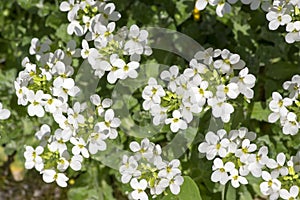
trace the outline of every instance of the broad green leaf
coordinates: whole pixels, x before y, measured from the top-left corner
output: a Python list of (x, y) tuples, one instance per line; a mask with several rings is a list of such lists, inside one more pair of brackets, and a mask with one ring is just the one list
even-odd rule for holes
[(68, 199), (77, 200), (103, 200), (103, 197), (98, 195), (96, 188), (92, 189), (91, 189), (86, 186), (87, 187), (75, 187), (68, 190)]
[(263, 121), (268, 122), (268, 117), (271, 112), (266, 105), (266, 107), (263, 107), (261, 102), (254, 102), (254, 104), (251, 115), (251, 119), (255, 119), (259, 121)]
[(237, 195), (236, 194), (236, 189), (232, 187), (234, 186), (231, 185), (231, 183), (227, 183), (228, 185), (228, 186), (224, 188), (227, 188), (226, 192), (225, 196), (226, 194), (225, 200), (235, 200)]
[(293, 64), (289, 62), (280, 61), (273, 64), (271, 64), (267, 66), (266, 75), (271, 78), (277, 80), (286, 80), (291, 79), (293, 75), (298, 74), (300, 73), (300, 71), (299, 64)]
[(248, 190), (246, 186), (242, 185), (241, 187), (240, 185), (239, 199), (242, 200), (252, 200), (253, 198), (251, 195), (251, 194)]

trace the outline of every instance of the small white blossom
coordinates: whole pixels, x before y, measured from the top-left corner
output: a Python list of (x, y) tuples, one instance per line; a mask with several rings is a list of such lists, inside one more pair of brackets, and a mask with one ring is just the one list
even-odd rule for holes
[(230, 162), (226, 162), (224, 165), (223, 161), (219, 158), (216, 158), (213, 163), (213, 167), (212, 167), (214, 172), (213, 172), (211, 176), (211, 180), (214, 182), (219, 182), (223, 185), (225, 185), (230, 179), (228, 173), (234, 169), (235, 169), (234, 163)]
[(131, 191), (131, 195), (134, 199), (139, 200), (148, 200), (148, 196), (146, 192), (145, 191), (146, 187), (147, 189), (147, 185), (148, 185), (146, 180), (144, 179), (143, 179), (139, 181), (135, 178), (133, 178), (130, 183), (131, 187), (135, 190), (132, 192)]
[(56, 181), (57, 184), (61, 187), (67, 187), (67, 182), (69, 179), (66, 175), (62, 173), (58, 173), (54, 170), (50, 169), (46, 169), (48, 170), (45, 170), (41, 172), (43, 175), (43, 179), (46, 183), (50, 183)]
[(172, 132), (178, 132), (180, 128), (181, 129), (183, 130), (187, 129), (187, 124), (182, 118), (181, 120), (182, 116), (182, 115), (178, 110), (174, 110), (172, 114), (172, 118), (167, 118), (165, 121), (166, 124), (171, 124), (170, 127)]

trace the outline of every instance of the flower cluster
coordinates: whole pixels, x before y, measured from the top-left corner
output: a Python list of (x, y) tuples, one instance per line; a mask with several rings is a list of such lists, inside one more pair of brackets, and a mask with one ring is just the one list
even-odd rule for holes
[(299, 150), (295, 156), (291, 156), (289, 161), (284, 153), (280, 153), (276, 156), (276, 160), (274, 159), (269, 159), (266, 165), (266, 169), (262, 173), (261, 178), (262, 176), (263, 181), (260, 185), (260, 189), (263, 194), (269, 196), (269, 199), (278, 199), (279, 197), (286, 200), (293, 199), (297, 199), (299, 196), (299, 190), (300, 184), (299, 180), (300, 170), (299, 166), (300, 156)]
[[(153, 121), (154, 125), (165, 124), (170, 124), (171, 132), (178, 132), (179, 129), (186, 129), (188, 124), (193, 120), (193, 115), (201, 112), (207, 105), (212, 108), (212, 113), (214, 117), (221, 118), (223, 122), (227, 123), (230, 119), (230, 115), (234, 112), (234, 108), (230, 101), (237, 98), (241, 94), (248, 100), (253, 98), (254, 94), (253, 89), (256, 79), (254, 75), (250, 74), (248, 69), (243, 61), (238, 54), (234, 54), (225, 49), (223, 50), (210, 48), (203, 51), (200, 51), (195, 54), (195, 58), (190, 61), (189, 66), (181, 75), (179, 69), (176, 65), (170, 67), (169, 71), (164, 71), (160, 74), (160, 78), (168, 83), (166, 90), (153, 78), (149, 79), (148, 84), (143, 91), (142, 96), (145, 101), (143, 103), (143, 108), (150, 111), (153, 117)], [(236, 70), (240, 70), (237, 76), (234, 75)]]
[(122, 17), (115, 9), (115, 4), (92, 0), (75, 3), (71, 0), (69, 2), (63, 1), (60, 6), (60, 10), (63, 11), (68, 12), (68, 19), (70, 23), (68, 27), (68, 32), (70, 35), (74, 34), (78, 36), (86, 36), (82, 41), (81, 57), (88, 60), (89, 63), (94, 71), (95, 76), (102, 78), (107, 71), (107, 81), (113, 85), (118, 79), (135, 78), (138, 76), (137, 71), (140, 65), (141, 55), (152, 55), (152, 50), (147, 44), (148, 31), (140, 30), (137, 25), (132, 25), (130, 28), (124, 27), (119, 30), (115, 33), (116, 25), (115, 21), (117, 21)]
[(275, 159), (268, 157), (268, 146), (263, 146), (258, 149), (256, 144), (250, 143), (256, 139), (256, 135), (254, 132), (250, 132), (245, 128), (241, 128), (238, 130), (232, 130), (228, 133), (223, 129), (218, 130), (217, 133), (212, 132), (208, 132), (205, 137), (205, 141), (200, 144), (198, 148), (199, 152), (205, 154), (207, 159), (213, 161), (211, 180), (214, 182), (218, 182), (223, 185), (230, 181), (233, 187), (237, 188), (242, 184), (248, 184), (248, 180), (245, 178), (250, 174), (255, 177), (263, 180), (260, 185), (260, 189), (263, 195), (269, 196), (270, 199), (277, 199), (280, 197), (284, 199), (296, 198), (298, 196), (300, 183), (298, 180), (300, 169), (299, 160), (300, 162), (300, 152), (298, 152), (296, 156), (292, 156), (288, 162), (284, 153), (279, 153)]
[[(286, 27), (285, 41), (288, 43), (292, 43), (300, 41), (300, 9), (299, 11), (300, 1), (298, 0), (287, 1), (281, 0), (276, 0), (272, 1), (272, 3), (268, 0), (241, 0), (242, 4), (250, 5), (251, 10), (256, 10), (260, 7), (267, 13), (266, 18), (269, 22), (268, 26), (270, 30), (275, 30), (282, 26)], [(226, 1), (220, 0), (197, 0), (195, 6), (196, 10), (204, 10), (208, 4), (212, 6), (216, 6), (216, 13), (219, 17), (223, 17), (227, 13), (231, 13), (231, 4), (237, 3), (237, 0), (230, 0)]]
[(31, 62), (28, 57), (23, 59), (22, 64), (24, 70), (20, 72), (15, 82), (15, 88), (18, 99), (18, 104), (24, 106), (28, 106), (28, 114), (31, 116), (43, 117), (47, 112), (57, 116), (63, 113), (68, 113), (68, 107), (67, 103), (71, 97), (74, 97), (79, 94), (80, 90), (75, 84), (75, 82), (72, 76), (74, 72), (74, 68), (71, 66), (73, 57), (78, 57), (79, 49), (76, 49), (75, 41), (68, 42), (66, 50), (58, 49), (54, 52), (50, 52), (50, 41), (43, 42), (42, 44), (38, 38), (32, 39), (29, 51), (31, 55), (35, 55), (36, 59), (36, 63)]
[(122, 176), (121, 179), (122, 183), (129, 183), (133, 191), (129, 193), (129, 199), (138, 200), (148, 200), (148, 195), (146, 191), (148, 189), (150, 189), (150, 194), (154, 197), (161, 194), (169, 188), (171, 192), (176, 195), (180, 193), (180, 187), (183, 183), (184, 179), (181, 175), (180, 164), (179, 160), (175, 159), (170, 162), (163, 160), (161, 156), (162, 150), (159, 144), (155, 145), (146, 138), (141, 141), (141, 144), (135, 141), (130, 143), (130, 149), (135, 154), (130, 156), (124, 155), (123, 158), (122, 165), (119, 169)]
[[(76, 48), (76, 42), (72, 40), (68, 42), (66, 48), (51, 51), (52, 42), (48, 40), (43, 42), (36, 38), (32, 39), (29, 53), (36, 57), (36, 63), (31, 62), (27, 56), (22, 62), (24, 70), (20, 72), (15, 82), (15, 88), (18, 99), (18, 105), (27, 106), (28, 115), (32, 117), (36, 116), (40, 118), (49, 115), (54, 121), (56, 129), (52, 131), (48, 124), (43, 124), (36, 134), (37, 139), (41, 142), (36, 148), (27, 145), (24, 155), (26, 161), (25, 166), (28, 170), (34, 168), (43, 175), (43, 180), (48, 183), (56, 181), (59, 186), (66, 187), (68, 179), (65, 173), (68, 168), (77, 171), (81, 169), (84, 158), (89, 158), (91, 154), (107, 150), (105, 139), (116, 139), (118, 135), (118, 128), (121, 122), (115, 115), (114, 110), (110, 108), (113, 100), (107, 98), (101, 100), (100, 96), (96, 94), (89, 96), (92, 106), (88, 107), (89, 102), (71, 102), (81, 91), (75, 82), (74, 73), (75, 69), (72, 65), (73, 59), (80, 57), (88, 60), (94, 70), (94, 75), (100, 78), (108, 71), (107, 78), (109, 83), (115, 83), (117, 79), (136, 78), (138, 74), (136, 70), (139, 66), (141, 55), (149, 55), (153, 52), (147, 44), (148, 31), (141, 30), (135, 25), (131, 26), (129, 30), (124, 27), (114, 35), (115, 21), (120, 20), (120, 14), (116, 11), (113, 3), (92, 0), (86, 1), (63, 1), (60, 5), (60, 11), (67, 11), (69, 23), (67, 30), (69, 35), (86, 36), (82, 41), (82, 48)], [(89, 42), (93, 42), (94, 47), (90, 49)], [(3, 110), (4, 115), (8, 114)], [(92, 109), (95, 105), (97, 109)]]
[(269, 22), (269, 28), (270, 30), (274, 30), (278, 29), (279, 26), (286, 26), (286, 30), (287, 34), (285, 35), (285, 39), (287, 43), (293, 43), (299, 41), (300, 41), (300, 13), (299, 8), (300, 2), (299, 0), (287, 1), (278, 0), (274, 0), (272, 5), (269, 9), (269, 11), (266, 16), (266, 17)]
[(272, 99), (270, 103), (269, 102), (269, 107), (272, 112), (269, 116), (268, 119), (269, 122), (274, 123), (278, 120), (280, 120), (280, 125), (281, 123), (283, 133), (289, 135), (295, 135), (298, 133), (299, 127), (299, 110), (300, 104), (298, 98), (299, 98), (300, 86), (300, 76), (298, 75), (294, 75), (291, 81), (288, 81), (284, 82), (283, 87), (289, 94), (288, 97), (282, 97), (280, 93), (276, 92), (272, 92)]
[[(236, 3), (239, 1), (237, 0), (196, 0), (195, 7), (198, 10), (204, 10), (208, 5), (212, 6), (216, 6), (216, 13), (219, 17), (223, 17), (225, 13), (226, 14), (231, 12), (231, 5)], [(265, 11), (269, 10), (270, 2), (269, 0), (241, 0), (241, 3), (246, 5), (250, 5), (250, 9), (252, 10), (256, 10), (260, 8), (260, 7)]]
[(29, 53), (36, 56), (36, 64), (30, 62), (28, 57), (24, 58), (22, 62), (24, 70), (20, 72), (15, 82), (15, 87), (19, 105), (26, 106), (29, 116), (43, 117), (47, 115), (51, 117), (57, 125), (58, 128), (52, 131), (49, 125), (43, 124), (40, 129), (36, 134), (37, 139), (40, 140), (40, 145), (35, 148), (27, 145), (24, 155), (26, 161), (25, 166), (28, 170), (34, 168), (43, 174), (43, 180), (48, 183), (56, 181), (59, 186), (66, 187), (68, 178), (64, 173), (69, 167), (76, 171), (81, 170), (83, 158), (89, 158), (90, 155), (106, 149), (105, 139), (115, 139), (118, 134), (117, 129), (120, 124), (120, 120), (114, 116), (114, 111), (108, 108), (112, 105), (111, 99), (105, 99), (101, 102), (99, 95), (95, 94), (90, 97), (91, 103), (97, 107), (97, 115), (92, 117), (86, 103), (75, 102), (71, 104), (72, 97), (74, 97), (80, 92), (80, 88), (76, 86), (73, 78), (74, 70), (72, 66), (72, 58), (80, 56), (80, 49), (76, 49), (75, 41), (68, 42), (66, 50), (58, 49), (54, 52), (50, 52), (50, 40), (43, 43), (36, 38), (31, 41)]
[(26, 146), (26, 151), (23, 153), (26, 160), (25, 165), (26, 170), (34, 168), (42, 174), (43, 174), (43, 180), (47, 183), (56, 181), (57, 184), (62, 187), (66, 187), (68, 178), (64, 173), (69, 168), (75, 171), (79, 171), (82, 167), (83, 158), (89, 158), (91, 154), (95, 154), (99, 151), (103, 151), (107, 149), (105, 139), (116, 139), (118, 135), (117, 129), (120, 125), (120, 119), (114, 116), (114, 111), (109, 108), (112, 103), (111, 99), (105, 99), (101, 102), (100, 98), (96, 93), (90, 97), (91, 101), (96, 107), (98, 115), (93, 117), (94, 116), (85, 117), (81, 111), (83, 111), (81, 103), (76, 102), (72, 108), (68, 108), (67, 113), (62, 113), (53, 115), (59, 127), (51, 133), (51, 129), (49, 125), (43, 124), (40, 129), (35, 135), (38, 140), (40, 140), (40, 144), (35, 149), (30, 146)]
[(199, 152), (205, 154), (208, 160), (214, 160), (212, 168), (213, 172), (210, 179), (214, 182), (220, 182), (223, 186), (229, 181), (231, 181), (232, 186), (236, 188), (243, 184), (248, 184), (248, 180), (244, 177), (250, 173), (256, 177), (260, 177), (262, 172), (262, 168), (265, 166), (267, 157), (266, 156), (269, 150), (265, 147), (263, 147), (256, 153), (257, 146), (251, 142), (256, 138), (256, 134), (252, 132), (248, 132), (247, 128), (241, 128), (238, 130), (232, 130), (228, 133), (223, 129), (218, 130), (217, 133), (212, 132), (208, 132), (205, 137), (205, 141), (200, 144), (198, 148)]

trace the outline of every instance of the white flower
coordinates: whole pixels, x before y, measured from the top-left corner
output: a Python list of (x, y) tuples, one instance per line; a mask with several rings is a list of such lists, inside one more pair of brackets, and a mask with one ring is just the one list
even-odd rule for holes
[(197, 0), (195, 5), (196, 9), (200, 10), (204, 10), (206, 7), (208, 3), (208, 0)]
[(15, 80), (14, 84), (16, 92), (16, 94), (18, 98), (18, 105), (21, 105), (26, 106), (28, 102), (27, 96), (28, 92), (29, 91), (27, 87), (23, 86), (22, 86), (16, 81)]
[(212, 168), (214, 172), (213, 172), (211, 176), (211, 180), (214, 182), (219, 182), (223, 185), (225, 185), (230, 179), (228, 172), (229, 172), (236, 168), (235, 167), (234, 163), (230, 162), (226, 162), (224, 166), (224, 164), (223, 162), (220, 158), (216, 158), (213, 163), (214, 163)]
[(217, 134), (214, 133), (210, 131), (205, 136), (205, 142), (202, 142), (198, 147), (198, 151), (201, 153), (206, 153), (206, 157), (209, 161), (210, 160), (214, 159), (216, 155), (219, 155), (221, 157), (225, 157), (228, 153), (227, 148), (229, 144), (229, 140), (226, 138), (223, 137), (226, 135), (226, 131), (223, 129), (221, 129), (217, 131)]
[(190, 102), (186, 100), (183, 100), (181, 105), (180, 107), (182, 115), (182, 118), (188, 123), (190, 123), (193, 119), (193, 113), (200, 113), (202, 111), (202, 107), (201, 107), (197, 104), (193, 104)]
[(71, 125), (66, 117), (61, 113), (55, 113), (53, 116), (55, 121), (58, 123), (61, 129), (66, 130), (70, 129), (72, 130), (74, 129), (72, 125)]
[(282, 124), (283, 126), (282, 130), (284, 134), (296, 135), (298, 132), (299, 128), (299, 124), (297, 120), (297, 115), (295, 113), (291, 112), (290, 111), (287, 115), (285, 120), (282, 120)]
[(11, 114), (11, 112), (9, 110), (5, 109), (3, 109), (3, 106), (1, 102), (0, 105), (0, 120), (4, 120), (9, 118)]
[(44, 107), (47, 112), (59, 114), (60, 113), (64, 110), (65, 110), (65, 105), (60, 99), (54, 98), (50, 95), (46, 94), (45, 93), (45, 97), (46, 101)]
[(75, 57), (80, 57), (80, 51), (81, 51), (78, 47), (76, 50), (76, 42), (74, 40), (70, 40), (67, 44), (67, 48), (63, 61), (66, 65), (71, 65), (72, 61), (72, 58)]
[(157, 104), (156, 104), (152, 106), (150, 111), (152, 116), (153, 116), (153, 124), (157, 126), (158, 125), (164, 123), (167, 118), (167, 110), (169, 110), (165, 107), (163, 107)]
[(86, 34), (86, 39), (89, 41), (94, 40), (94, 45), (99, 49), (106, 47), (109, 41), (110, 41), (113, 39), (113, 35), (112, 33), (115, 29), (115, 23), (113, 22), (110, 23), (106, 26), (105, 26), (98, 22), (95, 22), (91, 27), (91, 31), (93, 32), (88, 32), (87, 36)]
[(149, 162), (154, 164), (155, 166), (159, 166), (162, 162), (162, 158), (161, 156), (162, 150), (160, 145), (158, 144), (154, 146), (153, 144), (152, 154), (152, 157), (149, 159), (148, 160)]
[(115, 117), (114, 111), (112, 109), (108, 109), (105, 113), (104, 120), (106, 121), (98, 123), (97, 124), (98, 129), (99, 127), (100, 132), (107, 131), (107, 136), (111, 139), (115, 139), (118, 135), (117, 129), (120, 125), (121, 123), (120, 119)]
[(229, 83), (229, 84), (225, 86), (226, 85), (221, 85), (217, 86), (217, 90), (216, 95), (218, 98), (224, 98), (228, 96), (228, 97), (232, 99), (236, 99), (240, 92), (238, 88), (238, 85), (235, 83)]
[(211, 91), (207, 90), (209, 85), (210, 84), (206, 81), (201, 81), (199, 87), (192, 87), (190, 92), (191, 100), (191, 101), (196, 103), (200, 105), (200, 106), (204, 106), (205, 102), (206, 104), (206, 99), (211, 98), (213, 95)]
[(170, 180), (171, 179), (175, 176), (179, 174), (181, 174), (181, 172), (179, 168), (180, 164), (180, 161), (177, 159), (172, 160), (170, 163), (169, 163), (165, 165), (164, 166), (162, 169), (161, 168), (158, 174), (158, 177), (162, 178), (166, 178)]
[(88, 42), (86, 40), (82, 40), (82, 44), (81, 57), (84, 59), (88, 58), (89, 54), (90, 54), (90, 50)]
[(208, 106), (209, 104), (212, 108), (212, 112), (213, 116), (217, 118), (221, 117), (222, 121), (226, 123), (229, 122), (230, 118), (230, 114), (234, 112), (234, 109), (232, 105), (226, 102), (225, 103), (225, 99), (222, 99), (214, 97), (209, 99), (208, 100)]
[(94, 94), (90, 96), (90, 99), (91, 103), (97, 107), (96, 110), (97, 108), (97, 113), (99, 116), (103, 116), (101, 115), (103, 114), (105, 110), (103, 109), (108, 108), (112, 105), (112, 100), (108, 98), (106, 98), (101, 101), (101, 97), (99, 95), (95, 94)]
[(152, 188), (150, 185), (150, 193), (153, 195), (158, 195), (162, 194), (165, 190), (170, 184), (170, 181), (168, 179), (162, 178), (164, 179), (156, 180)]
[(219, 17), (223, 17), (224, 15), (224, 14), (232, 12), (231, 11), (231, 6), (230, 4), (226, 2), (221, 1), (217, 4), (216, 13)]
[(262, 172), (262, 167), (266, 165), (268, 163), (269, 159), (267, 155), (268, 153), (268, 148), (265, 146), (264, 146), (259, 149), (258, 153), (254, 154), (250, 154), (249, 158), (248, 159), (249, 163), (248, 168), (251, 172), (254, 177), (260, 177)]
[(43, 124), (40, 128), (40, 130), (35, 133), (36, 138), (39, 140), (44, 140), (50, 136), (51, 130), (50, 126), (46, 124)]
[(175, 92), (177, 87), (176, 80), (177, 77), (179, 73), (179, 70), (177, 66), (174, 65), (169, 68), (169, 71), (165, 71), (161, 72), (160, 77), (163, 80), (168, 81), (168, 89), (172, 91), (173, 92)]
[[(262, 194), (267, 195), (271, 195), (273, 194), (275, 196), (279, 195), (277, 193), (281, 188), (281, 182), (273, 176), (268, 173), (269, 172), (263, 171), (262, 173), (262, 177), (264, 181), (260, 185), (260, 189), (262, 193)], [(274, 199), (276, 199), (275, 197)]]
[(29, 53), (32, 55), (39, 54), (43, 54), (45, 52), (50, 50), (49, 44), (47, 43), (40, 43), (39, 39), (37, 38), (33, 38), (31, 41), (31, 45), (29, 49)]
[(48, 146), (49, 150), (53, 152), (58, 151), (62, 154), (66, 149), (67, 151), (67, 145), (65, 143), (70, 140), (70, 136), (69, 134), (65, 134), (62, 129), (57, 129), (54, 134), (53, 140)]
[(42, 90), (38, 90), (35, 94), (34, 91), (30, 90), (27, 95), (28, 100), (31, 104), (28, 107), (28, 114), (31, 116), (43, 117), (45, 113), (43, 106), (44, 102), (43, 100), (44, 94)]
[(292, 99), (286, 98), (283, 99), (281, 95), (277, 92), (273, 92), (272, 95), (272, 100), (269, 105), (270, 109), (274, 112), (279, 112), (282, 116), (286, 115), (287, 111), (286, 107), (292, 105)]
[(101, 14), (99, 20), (101, 23), (106, 25), (108, 22), (109, 21), (118, 21), (121, 17), (120, 13), (116, 11), (115, 10), (115, 4), (113, 3), (109, 3), (105, 4), (102, 4), (105, 6), (100, 6), (100, 7), (99, 11), (103, 14)]
[(274, 159), (269, 159), (269, 160), (266, 164), (268, 168), (273, 169), (273, 172), (272, 170), (271, 174), (273, 177), (278, 177), (280, 173), (283, 177), (284, 176), (288, 175), (288, 168), (284, 166), (286, 159), (286, 157), (284, 153), (279, 153), (276, 158), (276, 162)]
[(130, 143), (130, 146), (129, 146), (132, 152), (138, 153), (134, 156), (138, 159), (141, 159), (139, 158), (144, 157), (148, 159), (152, 158), (153, 154), (152, 150), (153, 150), (154, 145), (150, 142), (148, 138), (144, 138), (141, 142), (141, 145), (138, 143), (134, 141)]
[(79, 4), (75, 3), (75, 0), (71, 0), (67, 1), (63, 1), (60, 5), (59, 9), (64, 12), (67, 12), (68, 10), (68, 19), (69, 21), (73, 21), (76, 15), (78, 10), (80, 9)]
[[(67, 86), (66, 85), (62, 85), (62, 87), (58, 86), (59, 85), (54, 85), (53, 91), (53, 95), (59, 97), (61, 97), (63, 99), (64, 103), (68, 101), (68, 96), (74, 97), (79, 94), (80, 90), (76, 85), (75, 87), (75, 82), (71, 83), (70, 81), (71, 85)], [(64, 87), (70, 87), (70, 89), (66, 88)]]
[(289, 110), (285, 107), (292, 105), (292, 99), (286, 98), (283, 99), (281, 95), (277, 92), (273, 92), (272, 95), (272, 100), (269, 105), (270, 110), (274, 112), (268, 116), (268, 121), (272, 123), (276, 122), (280, 117), (284, 117), (287, 115), (288, 111)]
[(187, 99), (189, 96), (189, 88), (193, 85), (191, 84), (193, 83), (188, 80), (190, 79), (185, 76), (181, 74), (180, 76), (176, 78), (177, 87), (175, 92), (176, 92), (177, 95), (182, 96), (182, 99)]
[(124, 164), (119, 168), (119, 172), (122, 174), (121, 181), (123, 183), (129, 183), (129, 182), (132, 178), (133, 177), (139, 177), (141, 175), (141, 171), (138, 170), (138, 162), (136, 161), (134, 156), (127, 157), (129, 156), (125, 155), (124, 155), (122, 160), (122, 164)]
[(136, 69), (139, 68), (139, 63), (135, 61), (132, 61), (126, 64), (122, 59), (117, 59), (113, 64), (112, 62), (113, 66), (114, 66), (118, 68), (116, 71), (116, 76), (121, 79), (123, 80), (127, 78), (128, 77), (132, 78), (136, 78), (138, 75)]
[(66, 158), (62, 157), (60, 157), (57, 162), (57, 168), (60, 172), (64, 172), (69, 166), (69, 162)]
[(219, 55), (215, 55), (215, 53), (213, 49), (214, 48), (209, 48), (207, 49), (203, 50), (205, 51), (200, 51), (196, 53), (194, 57), (198, 60), (203, 60), (203, 63), (207, 65), (210, 65), (213, 61), (213, 57), (215, 57)]
[(238, 149), (235, 154), (235, 156), (239, 157), (242, 160), (240, 161), (244, 161), (247, 160), (250, 154), (250, 153), (255, 151), (257, 147), (256, 144), (251, 144), (249, 139), (244, 139), (242, 143), (241, 149)]
[(67, 187), (67, 182), (69, 179), (66, 175), (62, 173), (58, 173), (54, 170), (50, 169), (48, 169), (41, 172), (43, 174), (43, 178), (44, 182), (49, 183), (56, 181), (57, 184), (61, 187)]
[(165, 121), (166, 124), (171, 124), (170, 127), (172, 132), (178, 132), (180, 128), (181, 129), (183, 130), (187, 129), (187, 124), (184, 120), (180, 119), (182, 118), (182, 114), (177, 110), (174, 110), (172, 114), (172, 118), (167, 118)]
[(41, 171), (44, 167), (44, 164), (42, 158), (39, 156), (43, 153), (44, 149), (43, 147), (39, 146), (34, 149), (30, 146), (26, 146), (26, 151), (24, 152), (24, 156), (26, 160), (25, 163), (25, 168), (28, 169), (32, 169), (34, 166), (37, 171)]
[(70, 22), (67, 28), (67, 33), (70, 35), (72, 35), (74, 32), (76, 36), (82, 36), (84, 33), (84, 29), (80, 23), (79, 21), (74, 20)]
[(108, 137), (107, 136), (101, 133), (94, 132), (92, 133), (91, 133), (88, 140), (89, 144), (89, 148), (88, 146), (89, 152), (92, 154), (96, 154), (98, 151), (102, 151), (106, 150), (107, 146), (104, 140)]
[(295, 21), (297, 22), (292, 22), (288, 23), (286, 27), (286, 31), (288, 32), (285, 37), (286, 42), (289, 43), (293, 43), (297, 41), (300, 41), (300, 21)]
[(129, 30), (128, 36), (130, 40), (125, 43), (124, 47), (125, 51), (127, 51), (129, 55), (136, 54), (141, 55), (144, 51), (144, 47), (147, 41), (148, 33), (146, 30), (140, 30), (138, 26), (136, 25), (132, 25)]
[(68, 122), (73, 125), (74, 128), (77, 129), (78, 129), (79, 124), (84, 124), (85, 120), (84, 116), (80, 114), (84, 108), (83, 105), (82, 105), (78, 102), (76, 102), (73, 107), (73, 109), (69, 108), (68, 111)]
[(139, 181), (135, 178), (133, 178), (130, 183), (130, 186), (135, 190), (131, 192), (131, 196), (136, 200), (148, 200), (148, 196), (145, 191), (147, 187), (147, 185), (148, 185), (146, 180), (144, 179), (143, 179)]
[(232, 169), (234, 170), (230, 171), (230, 175), (231, 183), (234, 188), (238, 188), (240, 185), (241, 184), (246, 185), (244, 184), (248, 184), (248, 182), (246, 178), (242, 176), (240, 176), (238, 170), (236, 169)]
[(76, 138), (72, 137), (70, 140), (70, 142), (74, 145), (72, 149), (72, 153), (75, 155), (77, 155), (81, 154), (83, 157), (88, 158), (89, 158), (89, 154), (87, 149), (85, 148), (86, 144), (86, 143), (83, 138), (79, 137), (81, 138)]
[(192, 59), (189, 64), (189, 68), (185, 69), (183, 74), (187, 77), (192, 78), (192, 79), (194, 82), (199, 81), (201, 81), (201, 77), (200, 74), (204, 74), (208, 71), (208, 67), (207, 66), (203, 64), (198, 62), (196, 59)]
[(238, 54), (234, 54), (230, 53), (230, 51), (226, 49), (224, 49), (223, 51), (222, 49), (221, 55), (222, 59), (219, 59), (214, 62), (213, 65), (216, 69), (220, 69), (220, 70), (223, 74), (227, 73), (227, 74), (232, 72), (233, 69), (241, 69), (245, 66), (245, 62), (242, 60), (241, 60), (239, 55)]
[(145, 110), (149, 110), (152, 105), (155, 104), (160, 104), (161, 102), (161, 97), (162, 97), (166, 95), (164, 90), (162, 86), (157, 84), (157, 82), (154, 78), (150, 78), (148, 81), (148, 84), (144, 89), (142, 93), (142, 97), (146, 100), (143, 102), (143, 107)]
[(299, 191), (299, 187), (295, 185), (292, 186), (292, 188), (291, 186), (289, 191), (285, 189), (281, 189), (280, 192), (280, 197), (286, 200), (296, 199), (298, 197)]
[(75, 155), (71, 158), (70, 163), (70, 167), (75, 171), (79, 171), (81, 169), (82, 165), (83, 157), (80, 155)]
[(249, 72), (248, 68), (246, 67), (239, 72), (239, 77), (235, 77), (231, 79), (231, 82), (233, 82), (237, 83), (238, 87), (238, 91), (239, 90), (241, 94), (243, 94), (246, 98), (251, 99), (253, 98), (254, 94), (253, 90), (250, 88), (254, 87), (256, 79), (254, 75), (250, 74), (248, 74)]
[(291, 81), (287, 81), (283, 83), (283, 87), (284, 89), (289, 91), (290, 92), (289, 97), (290, 98), (294, 99), (298, 97), (300, 89), (300, 77), (299, 75), (295, 75), (293, 76)]
[(112, 71), (111, 72), (112, 67), (109, 62), (105, 61), (102, 56), (98, 51), (97, 49), (93, 48), (91, 48), (90, 51), (88, 58), (88, 61), (92, 68), (93, 69), (95, 70), (94, 73), (95, 76), (99, 78), (99, 79), (103, 77), (105, 73), (105, 71), (111, 71), (108, 75), (109, 76), (115, 72), (116, 71)]
[(270, 21), (269, 24), (269, 29), (272, 30), (276, 30), (280, 25), (282, 26), (288, 24), (290, 21), (291, 23), (292, 17), (288, 14), (284, 14), (284, 8), (283, 11), (276, 11), (278, 12), (272, 11), (268, 12), (266, 16), (267, 20)]
[(175, 194), (173, 195), (178, 195), (180, 192), (180, 187), (183, 183), (184, 182), (184, 178), (180, 175), (178, 175), (174, 177), (169, 181), (169, 186), (171, 193)]

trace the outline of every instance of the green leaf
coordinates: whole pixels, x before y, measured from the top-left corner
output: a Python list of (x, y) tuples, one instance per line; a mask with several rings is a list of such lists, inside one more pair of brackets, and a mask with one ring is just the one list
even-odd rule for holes
[(251, 194), (248, 190), (246, 186), (242, 185), (240, 188), (239, 196), (240, 198), (238, 199), (243, 200), (252, 200), (253, 198), (251, 195)]
[(259, 121), (264, 121), (268, 122), (268, 117), (271, 112), (267, 107), (263, 107), (261, 102), (254, 102), (254, 104), (251, 115), (251, 119), (255, 119)]
[(277, 62), (267, 66), (266, 75), (271, 78), (277, 80), (286, 80), (291, 79), (292, 76), (300, 73), (300, 69), (298, 65), (298, 64), (289, 63), (289, 62), (280, 61), (278, 62)]
[(224, 199), (228, 200), (232, 200), (236, 199), (236, 195), (237, 197), (236, 193), (236, 189), (234, 188), (233, 187), (229, 182), (228, 185), (226, 192), (226, 198)]
[(71, 188), (68, 192), (68, 199), (77, 200), (87, 199), (92, 200), (100, 200), (104, 199), (100, 196), (99, 196), (97, 191), (94, 187), (94, 189), (90, 189), (86, 186), (87, 187), (77, 187)]
[(64, 17), (65, 19), (65, 14), (60, 12), (53, 12), (52, 14), (48, 16), (46, 20), (45, 25), (51, 27), (55, 29), (60, 28), (58, 27), (62, 24)]
[(181, 190), (179, 194), (177, 195), (170, 194), (162, 198), (162, 200), (190, 200), (188, 199), (195, 200), (202, 200), (202, 198), (200, 194), (199, 188), (198, 187), (191, 177), (188, 176), (184, 176), (184, 182), (182, 186), (181, 185)]
[(174, 16), (176, 21), (177, 25), (179, 25), (181, 24), (189, 18), (192, 14), (193, 7), (193, 3), (185, 1), (176, 1), (176, 7), (177, 11)]
[(37, 3), (38, 5), (39, 1), (40, 0), (17, 0), (17, 2), (23, 9), (27, 10), (32, 7), (36, 6)]

